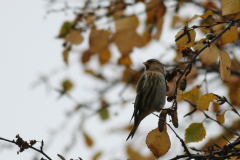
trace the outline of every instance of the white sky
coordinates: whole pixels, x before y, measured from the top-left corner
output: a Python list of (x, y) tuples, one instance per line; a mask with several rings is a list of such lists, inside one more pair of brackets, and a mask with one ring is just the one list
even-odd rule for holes
[[(44, 140), (46, 144), (51, 142), (48, 138), (50, 130), (58, 127), (64, 119), (65, 115), (65, 111), (69, 110), (75, 105), (65, 97), (57, 101), (58, 94), (52, 91), (48, 92), (43, 84), (32, 90), (31, 85), (41, 73), (49, 73), (54, 69), (64, 67), (62, 60), (62, 41), (54, 38), (58, 33), (61, 25), (65, 20), (72, 20), (72, 16), (61, 13), (46, 15), (46, 7), (44, 1), (40, 1), (24, 0), (20, 1), (10, 0), (5, 1), (0, 0), (0, 42), (1, 46), (0, 61), (0, 137), (12, 140), (18, 133), (25, 140), (29, 140), (33, 139), (40, 140)], [(111, 109), (112, 120), (105, 123), (101, 122), (97, 116), (88, 119), (87, 123), (83, 129), (93, 137), (101, 136), (106, 138), (98, 140), (98, 143), (93, 146), (91, 150), (86, 147), (83, 141), (82, 135), (73, 130), (74, 126), (80, 118), (75, 115), (69, 125), (70, 129), (58, 135), (58, 141), (54, 141), (51, 146), (46, 152), (51, 158), (56, 159), (58, 153), (63, 154), (63, 146), (70, 143), (72, 133), (77, 133), (80, 138), (76, 141), (77, 148), (64, 157), (67, 159), (81, 157), (85, 160), (91, 159), (92, 155), (101, 149), (107, 152), (108, 158), (119, 157), (126, 159), (124, 152), (117, 152), (118, 150), (125, 151), (117, 144), (126, 143), (125, 145), (132, 143), (137, 148), (143, 150), (143, 153), (147, 153), (144, 137), (148, 133), (143, 129), (157, 119), (153, 116), (147, 118), (140, 124), (144, 127), (139, 127), (139, 132), (145, 135), (130, 142), (124, 142), (128, 134), (126, 131), (120, 135), (116, 134), (109, 134), (108, 126), (115, 126), (115, 129), (120, 128), (127, 125), (132, 114), (132, 108), (126, 107), (123, 109)], [(82, 71), (78, 65), (74, 64), (70, 70), (60, 72), (52, 82), (53, 87), (58, 87), (62, 79), (69, 76), (77, 84), (76, 88), (85, 89), (90, 88), (91, 81), (89, 77), (83, 78), (81, 76)], [(14, 146), (0, 140), (0, 160), (23, 160), (30, 159), (36, 152), (30, 149), (18, 155), (16, 153), (19, 148), (15, 146), (11, 149), (2, 149), (2, 145)], [(141, 57), (137, 48), (136, 51), (132, 56), (135, 67), (139, 67), (142, 61), (152, 57), (151, 53)], [(165, 43), (174, 41), (174, 34), (169, 34), (166, 26), (162, 36), (163, 41), (160, 43)], [(173, 134), (170, 139), (173, 143), (170, 151), (179, 150), (180, 144)], [(157, 54), (161, 51), (161, 47), (151, 48), (158, 43), (156, 42), (141, 50), (143, 53), (152, 49)], [(85, 96), (85, 92), (81, 92), (78, 96), (82, 99), (90, 99)], [(119, 112), (119, 116), (113, 117), (115, 112)], [(70, 59), (76, 62), (75, 55)], [(150, 126), (150, 130), (154, 129), (155, 125)], [(139, 139), (143, 142), (139, 147)], [(79, 93), (75, 90), (72, 95), (77, 96), (74, 93)], [(187, 128), (180, 125), (180, 129)], [(120, 85), (117, 90), (122, 90)], [(184, 138), (183, 132), (180, 136)], [(186, 107), (181, 111), (186, 111)], [(179, 117), (185, 113), (180, 113)], [(216, 131), (221, 129), (217, 127)], [(178, 148), (173, 147), (178, 145)]]

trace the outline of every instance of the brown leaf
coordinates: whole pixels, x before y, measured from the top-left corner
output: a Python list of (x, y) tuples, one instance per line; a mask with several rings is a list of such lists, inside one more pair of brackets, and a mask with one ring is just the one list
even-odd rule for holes
[(105, 78), (101, 75), (103, 74), (98, 74), (93, 71), (94, 70), (87, 69), (86, 68), (85, 73), (87, 73), (95, 77), (100, 79), (105, 80)]
[(130, 59), (129, 55), (121, 55), (123, 56), (118, 59), (118, 64), (123, 65), (131, 65), (132, 64), (131, 57)]
[(136, 85), (138, 81), (142, 74), (142, 72), (135, 71), (127, 67), (126, 68), (123, 72), (122, 78), (121, 81), (126, 83), (128, 84), (132, 84)]
[(83, 134), (84, 136), (85, 141), (88, 147), (91, 147), (93, 145), (93, 141), (88, 134), (84, 132)]
[(106, 49), (105, 49), (99, 53), (99, 61), (101, 65), (103, 65), (107, 63), (110, 59), (111, 57), (111, 53), (107, 47)]
[(132, 148), (133, 147), (127, 146), (127, 155), (129, 156), (130, 160), (154, 160), (155, 159), (153, 155), (153, 154), (148, 155), (150, 156), (144, 156), (140, 154), (142, 153), (140, 153)]
[(66, 37), (66, 40), (71, 43), (76, 45), (82, 43), (83, 39), (84, 39), (82, 35), (81, 35), (79, 31), (73, 30), (69, 32)]
[(224, 45), (228, 43), (231, 43), (239, 39), (237, 26), (231, 26), (230, 30), (228, 30), (221, 36), (221, 40), (220, 45)]
[(147, 24), (152, 23), (153, 23), (159, 18), (163, 17), (166, 11), (166, 8), (163, 2), (163, 0), (152, 0), (148, 2), (147, 1), (146, 6), (147, 20)]
[(224, 16), (229, 14), (233, 14), (239, 12), (240, 12), (240, 1), (238, 0), (222, 0), (222, 15)]
[(219, 112), (220, 111), (220, 107), (218, 103), (216, 102), (211, 103), (213, 104), (213, 111), (215, 112)]
[(132, 52), (134, 46), (135, 47), (141, 47), (145, 44), (144, 43), (143, 39), (139, 36), (135, 30), (136, 29), (127, 29), (129, 30), (124, 30), (116, 32), (112, 37), (111, 41), (115, 43), (117, 46), (122, 55), (128, 54)]
[(142, 35), (141, 37), (143, 40), (144, 46), (148, 44), (151, 40), (151, 28), (150, 27), (146, 29), (145, 30)]
[(211, 1), (201, 1), (200, 4), (201, 5), (206, 8), (209, 8), (210, 10), (210, 8), (218, 10), (220, 9), (216, 3), (217, 2)]
[(81, 60), (83, 64), (88, 62), (90, 59), (92, 55), (92, 54), (93, 53), (88, 50), (84, 52), (81, 58)]
[(224, 116), (227, 110), (226, 110), (220, 114), (216, 114), (216, 117), (217, 121), (220, 123), (221, 127), (225, 121), (225, 120)]
[(209, 105), (211, 101), (216, 100), (219, 98), (214, 95), (215, 94), (209, 93), (211, 94), (206, 94), (201, 96), (197, 103), (197, 109), (204, 110), (208, 110)]
[(225, 51), (221, 52), (220, 53), (219, 68), (219, 73), (220, 71), (221, 78), (223, 82), (229, 82), (229, 80), (231, 72), (230, 68), (231, 64), (231, 60), (227, 52)]
[(110, 1), (110, 5), (107, 15), (110, 15), (114, 17), (112, 18), (116, 18), (124, 16), (125, 14), (123, 10), (125, 9), (127, 5), (125, 4), (124, 0), (117, 0), (115, 1)]
[(233, 58), (231, 64), (231, 69), (232, 71), (236, 71), (240, 70), (240, 65), (237, 59), (235, 58)]
[(172, 20), (171, 28), (176, 28), (183, 27), (185, 25), (186, 21), (187, 21), (191, 20), (187, 17), (188, 18), (183, 18), (176, 15), (173, 15)]
[[(191, 31), (188, 31), (190, 35), (191, 39), (191, 40), (188, 44), (189, 39), (187, 34), (186, 34), (177, 41), (176, 42), (176, 43), (178, 50), (182, 51), (183, 50), (188, 47), (191, 48), (189, 47), (193, 47), (195, 41), (196, 33), (194, 30), (190, 30), (189, 28), (187, 29)], [(178, 34), (174, 37), (177, 38), (183, 34), (184, 33), (184, 29), (182, 29), (177, 33)]]
[(228, 95), (230, 99), (230, 101), (232, 104), (233, 105), (238, 106), (236, 107), (240, 107), (240, 105), (236, 102), (238, 102), (237, 94), (238, 96), (238, 88), (240, 88), (240, 77), (232, 75), (230, 77), (229, 83), (223, 83), (228, 86), (229, 91)]
[(171, 144), (168, 133), (166, 131), (166, 126), (164, 130), (162, 131), (164, 132), (159, 132), (159, 129), (157, 128), (148, 133), (146, 140), (146, 143), (148, 147), (155, 156), (157, 158), (158, 158), (166, 154), (170, 148), (171, 146)]
[(126, 129), (124, 130), (131, 131), (134, 125), (135, 124), (131, 124), (123, 128)]
[(238, 88), (237, 93), (237, 104), (240, 105), (240, 88)]
[(130, 29), (136, 29), (138, 27), (139, 23), (138, 19), (136, 15), (132, 15), (134, 16), (129, 16), (121, 18), (120, 19), (115, 21), (116, 32), (123, 30)]
[(162, 30), (164, 19), (163, 18), (159, 18), (157, 21), (157, 26), (156, 24), (157, 31), (153, 36), (153, 38), (159, 40), (160, 36), (161, 36)]
[(109, 38), (110, 32), (106, 30), (102, 30), (92, 29), (89, 37), (89, 42), (90, 46), (89, 51), (93, 53), (99, 53), (103, 50), (106, 49), (109, 43)]
[(63, 53), (63, 58), (64, 62), (68, 65), (68, 55), (69, 49), (67, 48), (63, 51), (62, 55)]
[(176, 77), (174, 77), (171, 82), (167, 82), (168, 89), (166, 93), (166, 96), (170, 97), (174, 95), (175, 94), (176, 84)]

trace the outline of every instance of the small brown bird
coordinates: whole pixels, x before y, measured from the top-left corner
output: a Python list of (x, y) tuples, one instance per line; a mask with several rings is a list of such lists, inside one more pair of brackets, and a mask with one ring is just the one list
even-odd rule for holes
[(163, 65), (157, 60), (155, 59), (150, 59), (143, 63), (146, 66), (145, 71), (139, 80), (137, 86), (137, 94), (134, 105), (134, 111), (131, 120), (132, 120), (134, 116), (134, 125), (127, 139), (127, 140), (131, 137), (132, 139), (141, 121), (147, 116), (153, 112), (157, 111), (158, 112), (163, 108), (165, 104), (166, 90), (166, 83), (164, 69)]

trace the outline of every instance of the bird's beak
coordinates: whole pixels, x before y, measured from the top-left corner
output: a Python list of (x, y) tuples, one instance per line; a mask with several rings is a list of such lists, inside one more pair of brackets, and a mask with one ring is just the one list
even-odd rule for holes
[(150, 65), (146, 62), (144, 62), (142, 63), (146, 66)]

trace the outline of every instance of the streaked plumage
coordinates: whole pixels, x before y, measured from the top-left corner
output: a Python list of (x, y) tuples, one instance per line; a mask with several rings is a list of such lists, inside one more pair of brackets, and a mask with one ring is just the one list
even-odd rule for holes
[(137, 94), (134, 105), (134, 110), (133, 115), (131, 119), (131, 121), (134, 116), (134, 125), (127, 139), (127, 141), (130, 137), (134, 138), (133, 137), (141, 121), (147, 116), (153, 112), (157, 111), (158, 112), (164, 107), (165, 103), (166, 89), (166, 85), (164, 69), (163, 65), (157, 60), (155, 59), (150, 59), (142, 64), (146, 65), (145, 71), (139, 80), (137, 86)]

